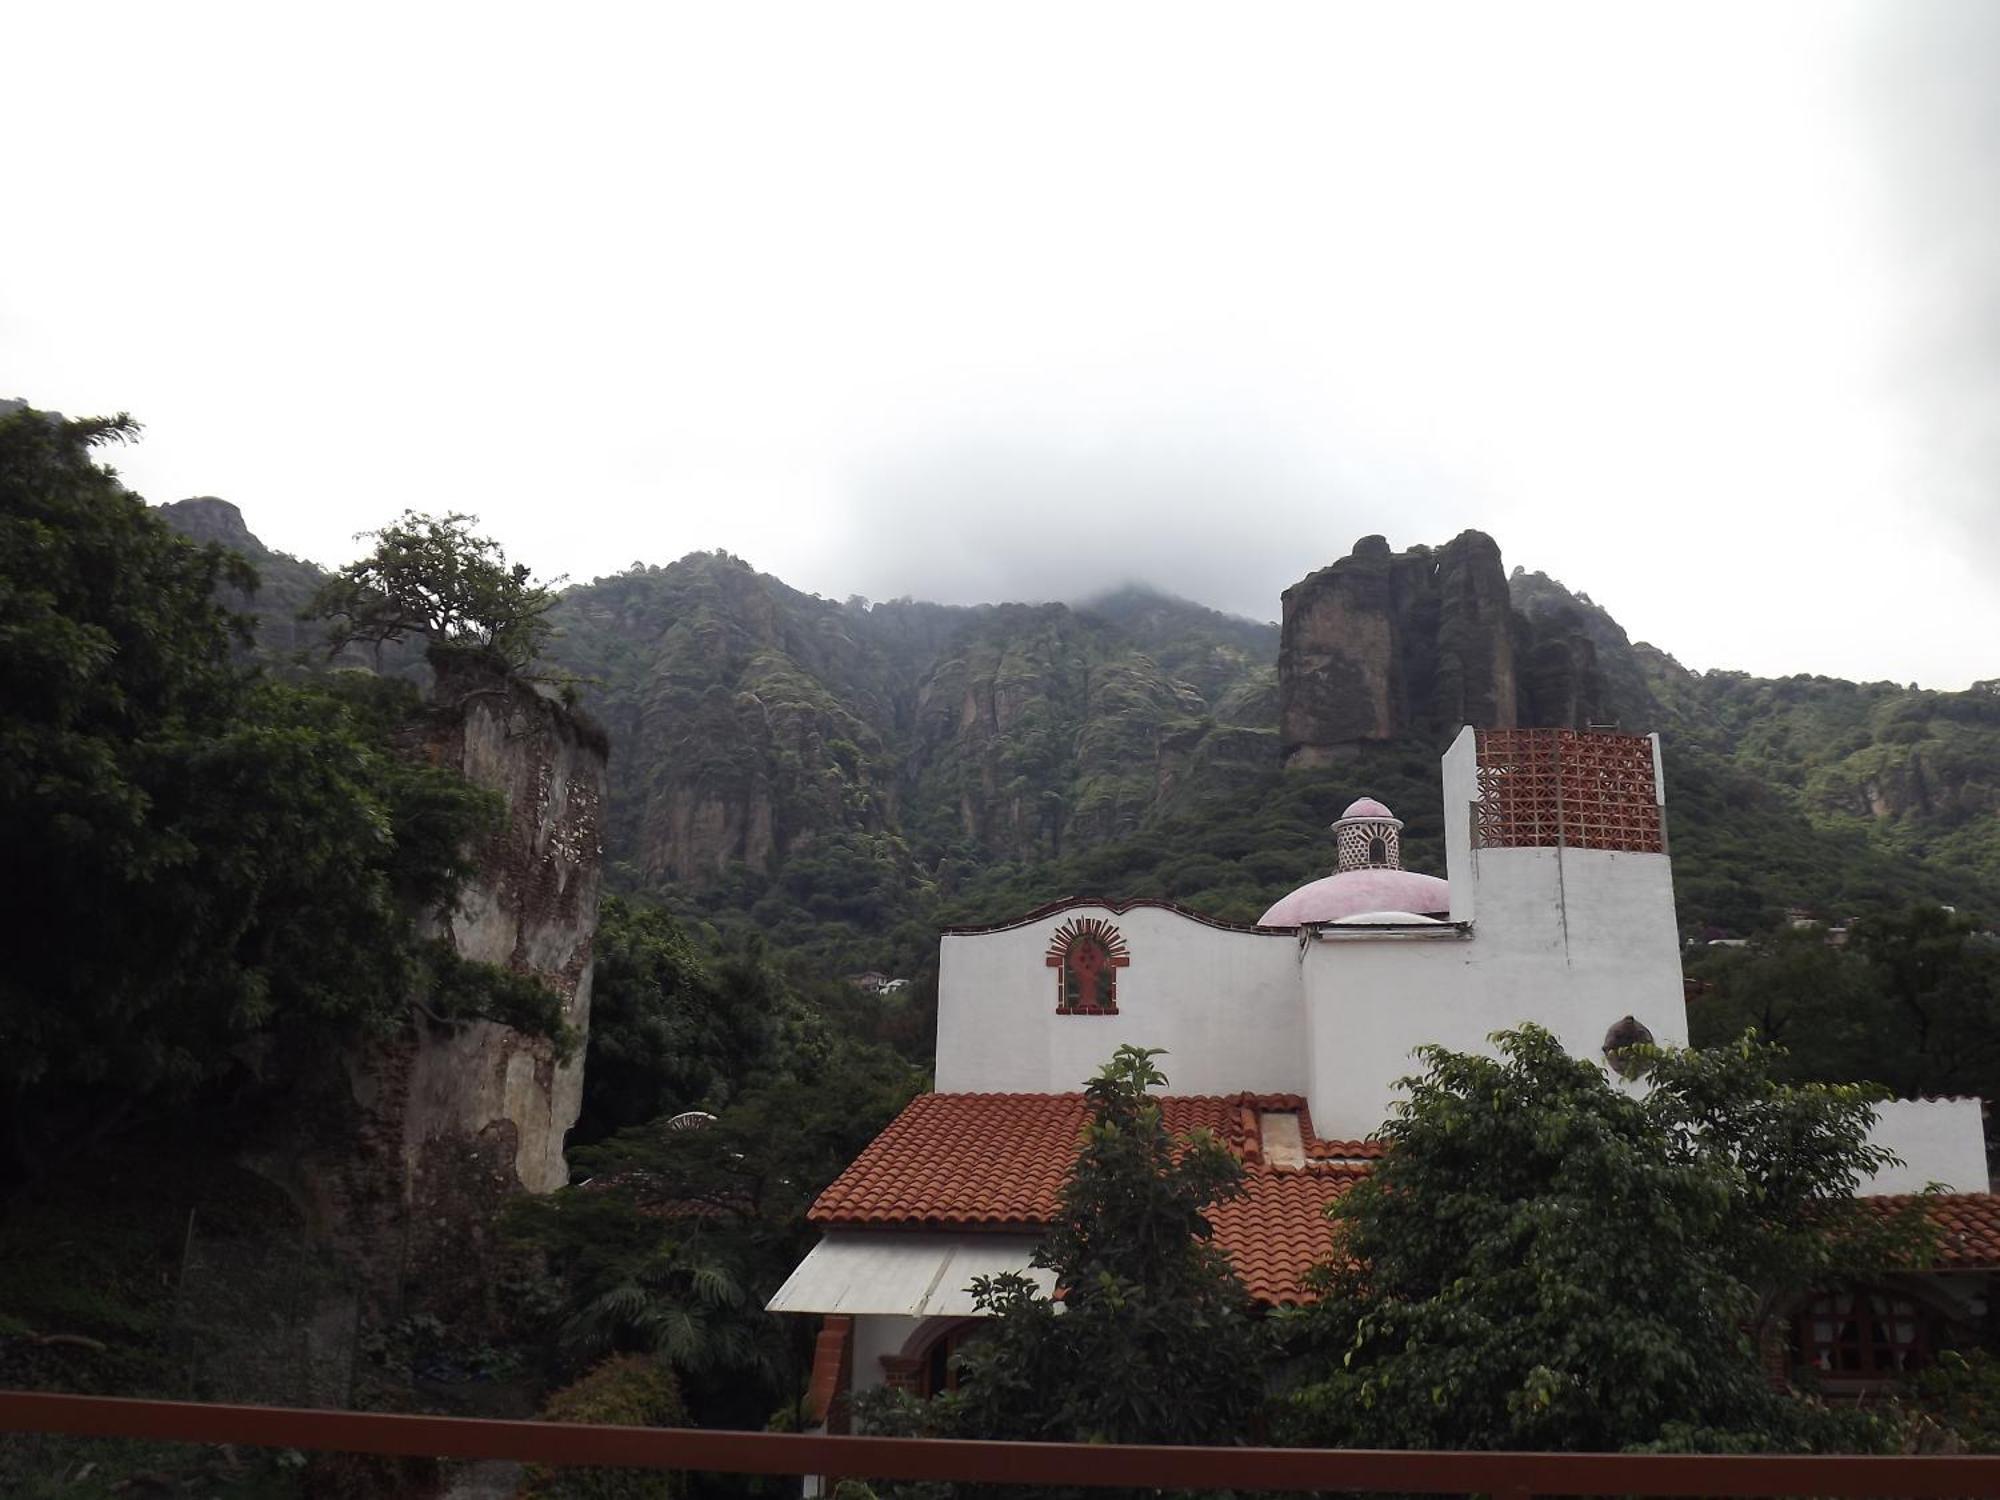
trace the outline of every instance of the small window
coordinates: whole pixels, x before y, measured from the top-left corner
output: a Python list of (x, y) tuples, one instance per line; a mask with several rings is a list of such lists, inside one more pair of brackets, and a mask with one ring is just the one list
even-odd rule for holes
[(1385, 866), (1388, 862), (1387, 847), (1386, 840), (1379, 834), (1369, 840), (1367, 851), (1367, 861), (1372, 866)]
[(1824, 1294), (1812, 1301), (1796, 1321), (1797, 1349), (1802, 1362), (1834, 1379), (1885, 1379), (1913, 1371), (1929, 1363), (1928, 1313), (1913, 1298), (1877, 1289), (1863, 1289)]
[(925, 1399), (960, 1388), (961, 1373), (952, 1357), (961, 1349), (990, 1331), (986, 1324), (979, 1322), (963, 1323), (948, 1330), (933, 1342), (924, 1357), (920, 1377), (920, 1395)]

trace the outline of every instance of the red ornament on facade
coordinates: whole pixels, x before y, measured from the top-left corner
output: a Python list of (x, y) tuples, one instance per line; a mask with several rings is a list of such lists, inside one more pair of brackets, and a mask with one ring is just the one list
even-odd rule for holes
[(1058, 970), (1058, 1014), (1116, 1014), (1116, 970), (1129, 965), (1130, 959), (1124, 939), (1113, 924), (1102, 919), (1085, 917), (1068, 920), (1054, 933), (1044, 963)]

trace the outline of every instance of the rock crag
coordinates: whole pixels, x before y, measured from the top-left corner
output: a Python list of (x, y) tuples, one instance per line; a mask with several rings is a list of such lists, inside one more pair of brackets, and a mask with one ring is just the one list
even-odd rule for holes
[(1279, 673), (1280, 752), (1287, 769), (1327, 765), (1346, 747), (1415, 734), (1438, 735), (1463, 723), (1508, 728), (1518, 723), (1517, 625), (1497, 544), (1482, 532), (1467, 531), (1441, 548), (1416, 547), (1397, 554), (1380, 535), (1361, 538), (1349, 555), (1284, 591)]
[(548, 1192), (568, 1181), (563, 1141), (580, 1108), (599, 888), (606, 756), (601, 738), (536, 688), (487, 665), (445, 659), (439, 664), (435, 714), (411, 735), (411, 751), (502, 794), (507, 816), (477, 853), (477, 871), (435, 929), (461, 956), (534, 977), (556, 992), (579, 1044), (564, 1061), (552, 1041), (489, 1020), (441, 1026), (419, 1018), (405, 1035), (375, 1043), (347, 1060), (349, 1132), (322, 1145), (304, 1173), (321, 1222), (360, 1274), (372, 1308), (401, 1304), (472, 1319), (494, 1316), (491, 1236), (504, 1200), (522, 1192)]
[[(1571, 727), (1647, 716), (1650, 705), (1624, 634), (1603, 612), (1539, 574), (1507, 576), (1496, 541), (1470, 529), (1440, 548), (1416, 546), (1398, 554), (1381, 535), (1362, 538), (1350, 554), (1285, 591), (1278, 680), (1281, 757), (1288, 770), (1329, 765), (1360, 744), (1413, 737), (1442, 741), (1466, 724), (1497, 729), (1522, 725)], [(1638, 684), (1622, 694), (1607, 688), (1606, 653), (1620, 688)]]

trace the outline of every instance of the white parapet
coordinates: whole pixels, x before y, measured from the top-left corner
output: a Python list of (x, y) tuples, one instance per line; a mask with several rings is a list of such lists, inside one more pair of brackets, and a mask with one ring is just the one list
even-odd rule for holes
[[(941, 940), (935, 1084), (939, 1092), (1059, 1093), (1080, 1090), (1122, 1043), (1166, 1049), (1164, 1069), (1176, 1094), (1305, 1093), (1308, 1079), (1298, 937), (1292, 930), (1233, 927), (1153, 902), (1110, 905), (1085, 901), (1054, 906), (1013, 924), (976, 931), (949, 931)], [(1114, 1013), (1061, 1013), (1061, 975), (1051, 956), (1065, 934), (1082, 923), (1115, 936)]]
[(1462, 728), (1443, 758), (1441, 767), (1443, 790), (1447, 877), (1451, 888), (1450, 918), (1458, 923), (1477, 920), (1476, 881), (1472, 850), (1472, 819), (1478, 796), (1477, 763), (1477, 732), (1470, 725)]
[(1870, 1143), (1891, 1150), (1904, 1164), (1883, 1169), (1859, 1189), (1868, 1196), (1919, 1192), (1934, 1183), (1958, 1193), (1990, 1192), (1981, 1101), (1971, 1097), (1890, 1100), (1878, 1106)]

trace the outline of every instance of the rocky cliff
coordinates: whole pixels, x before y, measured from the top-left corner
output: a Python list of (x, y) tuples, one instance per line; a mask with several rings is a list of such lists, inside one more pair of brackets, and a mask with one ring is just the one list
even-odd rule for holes
[(1092, 603), (950, 607), (908, 601), (839, 603), (800, 593), (724, 554), (696, 554), (664, 568), (643, 568), (570, 591), (560, 611), (555, 662), (589, 679), (588, 702), (626, 751), (613, 768), (609, 843), (637, 880), (709, 884), (742, 869), (764, 877), (841, 839), (913, 871), (955, 852), (1023, 859), (1134, 829), (1164, 801), (1238, 776), (1248, 738), (1265, 737), (1256, 757), (1267, 761), (1275, 631), (1144, 590), (1127, 590)]
[(1616, 723), (1625, 732), (1645, 733), (1663, 727), (1660, 705), (1649, 679), (1657, 672), (1686, 673), (1671, 658), (1644, 643), (1633, 644), (1620, 624), (1587, 594), (1573, 592), (1543, 573), (1516, 567), (1509, 576), (1508, 589), (1512, 607), (1525, 624), (1522, 683), (1531, 723), (1574, 726), (1590, 722)]
[[(1287, 591), (1283, 627), (1257, 624), (1137, 587), (1073, 606), (839, 602), (803, 593), (724, 554), (700, 554), (571, 588), (560, 605), (552, 666), (574, 673), (618, 750), (605, 796), (604, 841), (615, 878), (717, 921), (741, 921), (847, 967), (881, 966), (880, 933), (893, 929), (906, 967), (929, 960), (934, 906), (990, 871), (1079, 858), (1046, 878), (1080, 888), (1234, 901), (1253, 914), (1293, 871), (1238, 829), (1201, 854), (1180, 853), (1171, 881), (1139, 890), (1128, 873), (1170, 859), (1172, 830), (1281, 796), (1277, 767), (1340, 763), (1430, 786), (1437, 743), (1462, 724), (1617, 724), (1628, 732), (1662, 731), (1672, 755), (1702, 755), (1712, 796), (1697, 806), (1684, 762), (1677, 854), (1699, 849), (1688, 819), (1740, 815), (1747, 796), (1784, 815), (1800, 860), (1837, 868), (1857, 844), (1962, 872), (1972, 888), (2000, 890), (2000, 700), (1989, 685), (1966, 693), (1688, 669), (1626, 633), (1603, 606), (1541, 573), (1504, 569), (1493, 539), (1470, 532), (1441, 547), (1395, 552), (1378, 537)], [(201, 500), (165, 509), (184, 530), (243, 549), (273, 580), (247, 605), (281, 642), (318, 571), (262, 548), (223, 501)], [(1021, 875), (1024, 897), (1045, 898), (1048, 882)], [(1871, 875), (1856, 890), (1890, 890)]]
[(243, 653), (274, 664), (349, 667), (401, 676), (427, 686), (430, 674), (420, 648), (407, 642), (391, 642), (375, 647), (351, 642), (329, 656), (323, 624), (300, 617), (326, 574), (313, 564), (269, 548), (248, 528), (239, 506), (218, 497), (200, 496), (158, 506), (158, 515), (179, 533), (198, 543), (219, 545), (245, 557), (257, 575), (257, 588), (249, 593), (227, 588), (220, 596), (229, 608), (252, 616), (257, 624), (255, 644)]
[[(617, 762), (610, 809), (610, 844), (641, 879), (701, 883), (738, 864), (766, 872), (783, 853), (827, 827), (880, 830), (892, 813), (895, 773), (886, 737), (897, 732), (897, 705), (914, 687), (911, 672), (864, 633), (853, 611), (788, 588), (733, 559), (714, 554), (662, 569), (641, 570), (570, 591), (559, 613), (559, 635), (551, 650), (557, 664), (586, 678), (590, 707), (626, 752)], [(920, 605), (898, 623), (919, 640), (927, 635)]]
[(1511, 608), (1497, 544), (1485, 534), (1469, 530), (1441, 548), (1418, 547), (1396, 554), (1382, 536), (1363, 537), (1351, 554), (1285, 590), (1278, 674), (1280, 751), (1288, 769), (1329, 764), (1348, 746), (1415, 735), (1438, 737), (1464, 723), (1507, 728), (1518, 722), (1517, 644), (1522, 630)]
[(1609, 615), (1540, 574), (1507, 576), (1496, 541), (1480, 531), (1467, 531), (1438, 549), (1419, 545), (1397, 554), (1381, 535), (1362, 538), (1350, 554), (1285, 591), (1278, 683), (1279, 738), (1288, 770), (1333, 764), (1359, 745), (1408, 738), (1442, 743), (1466, 723), (1481, 727), (1568, 726), (1616, 722), (1628, 730), (1650, 729), (1654, 707), (1628, 640)]
[(391, 1300), (472, 1316), (492, 1313), (491, 1233), (502, 1201), (519, 1192), (546, 1192), (567, 1182), (563, 1138), (579, 1113), (599, 886), (606, 755), (601, 737), (532, 686), (476, 661), (445, 659), (438, 673), (435, 714), (411, 731), (410, 752), (453, 768), (504, 797), (507, 817), (485, 842), (455, 910), (437, 918), (437, 931), (464, 957), (535, 977), (558, 994), (578, 1047), (565, 1061), (552, 1041), (488, 1021), (441, 1025), (420, 1019), (402, 1036), (379, 1040), (347, 1061), (352, 1102), (344, 1127), (305, 1164), (305, 1177), (323, 1223), (361, 1271), (377, 1309)]
[(438, 919), (440, 931), (464, 958), (535, 977), (562, 997), (564, 1022), (577, 1033), (578, 1049), (559, 1063), (552, 1043), (488, 1021), (462, 1026), (425, 1040), (416, 1052), (411, 1111), (405, 1118), (406, 1147), (421, 1156), (428, 1145), (455, 1135), (510, 1137), (512, 1177), (526, 1191), (546, 1192), (568, 1181), (562, 1144), (581, 1106), (582, 1040), (588, 1032), (592, 949), (598, 908), (606, 753), (604, 743), (564, 708), (529, 685), (472, 661), (440, 669), (435, 698), (445, 717), (422, 742), (425, 755), (502, 794), (508, 818), (479, 852), (476, 875), (463, 887), (456, 909)]

